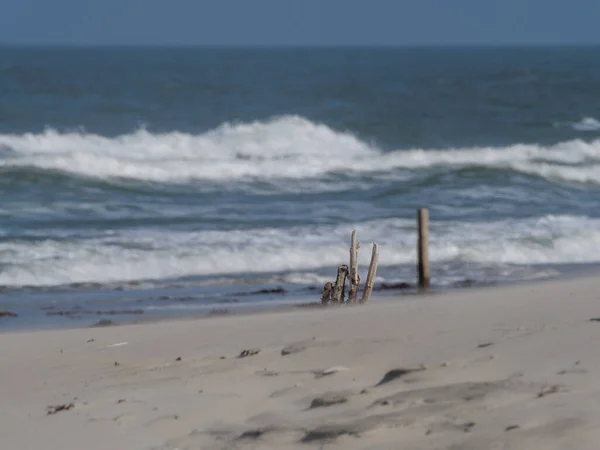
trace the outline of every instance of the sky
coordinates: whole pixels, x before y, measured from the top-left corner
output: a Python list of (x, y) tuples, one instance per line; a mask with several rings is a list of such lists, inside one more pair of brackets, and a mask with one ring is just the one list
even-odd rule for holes
[(60, 45), (115, 45), (288, 46), (425, 45), (600, 44), (600, 0), (294, 0), (0, 0), (0, 43)]

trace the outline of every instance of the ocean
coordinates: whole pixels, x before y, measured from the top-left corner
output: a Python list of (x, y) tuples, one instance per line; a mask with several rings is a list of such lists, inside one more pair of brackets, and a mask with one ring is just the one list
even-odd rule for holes
[(364, 280), (372, 241), (379, 245), (378, 283), (416, 282), (416, 211), (423, 206), (431, 209), (430, 253), (433, 289), (450, 289), (467, 284), (507, 283), (554, 277), (595, 267), (600, 259), (600, 47), (466, 48), (46, 48), (0, 46), (0, 309), (20, 315), (13, 319), (0, 319), (0, 328), (86, 326), (103, 319), (119, 322), (161, 317), (226, 313), (319, 300), (323, 283), (334, 280), (337, 265), (347, 263), (351, 232), (356, 229), (361, 246), (359, 263)]

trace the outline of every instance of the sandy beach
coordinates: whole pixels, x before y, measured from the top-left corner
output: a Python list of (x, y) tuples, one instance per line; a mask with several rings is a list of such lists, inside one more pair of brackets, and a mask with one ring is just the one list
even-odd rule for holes
[(600, 438), (600, 354), (600, 323), (591, 320), (600, 316), (600, 278), (589, 277), (515, 286), (466, 290), (445, 294), (382, 299), (375, 296), (367, 306), (281, 312), (98, 328), (0, 334), (0, 441), (2, 449), (89, 450), (111, 449), (273, 449), (330, 448), (359, 449), (597, 449)]

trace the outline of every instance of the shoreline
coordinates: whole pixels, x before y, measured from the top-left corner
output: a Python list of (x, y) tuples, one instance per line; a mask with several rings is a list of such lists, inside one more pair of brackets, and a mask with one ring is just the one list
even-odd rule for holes
[[(109, 327), (117, 327), (140, 324), (218, 318), (225, 316), (245, 316), (309, 309), (322, 310), (319, 290), (315, 285), (304, 289), (307, 293), (293, 292), (284, 294), (281, 300), (261, 300), (245, 302), (197, 304), (191, 309), (174, 307), (171, 313), (153, 313), (153, 308), (131, 315), (125, 307), (123, 315), (116, 314), (109, 304), (106, 308), (107, 314), (97, 314), (93, 311), (82, 311), (90, 317), (97, 315), (97, 321), (85, 321), (84, 316), (62, 323), (49, 318), (20, 324), (21, 317), (8, 317), (0, 318), (0, 334), (21, 332), (52, 331), (75, 329), (89, 329)], [(596, 264), (585, 264), (584, 267), (573, 267), (556, 275), (542, 278), (505, 281), (480, 281), (466, 278), (449, 286), (434, 286), (425, 293), (420, 292), (416, 285), (408, 283), (409, 287), (396, 288), (382, 287), (380, 282), (374, 291), (370, 304), (388, 301), (392, 298), (404, 299), (415, 297), (426, 298), (433, 295), (437, 296), (458, 295), (463, 292), (481, 291), (533, 285), (589, 278), (600, 273), (600, 266)], [(123, 294), (123, 291), (107, 290), (107, 296)], [(129, 301), (137, 299), (135, 295), (125, 292), (130, 295)], [(79, 305), (73, 309), (74, 314), (82, 309)], [(152, 293), (156, 289), (146, 289), (143, 293)], [(193, 292), (193, 287), (186, 287), (185, 292)], [(70, 313), (70, 309), (64, 309), (66, 318)], [(324, 309), (339, 307), (333, 304)], [(12, 309), (1, 310), (12, 314)], [(293, 299), (285, 299), (290, 293)], [(49, 314), (42, 305), (41, 310)], [(204, 312), (195, 313), (193, 309)], [(174, 303), (170, 306), (175, 306), (179, 303)], [(177, 313), (186, 310), (190, 312)], [(127, 320), (138, 315), (135, 319)], [(353, 305), (341, 305), (347, 307)]]
[[(224, 316), (244, 316), (275, 312), (281, 312), (308, 309), (321, 309), (320, 292), (318, 286), (308, 286), (298, 291), (286, 292), (280, 299), (217, 303), (197, 303), (187, 310), (185, 303), (172, 302), (162, 314), (155, 312), (152, 306), (142, 309), (140, 313), (129, 313), (128, 307), (122, 308), (109, 304), (104, 307), (106, 314), (100, 314), (93, 311), (88, 311), (77, 305), (71, 310), (65, 307), (64, 311), (59, 310), (58, 313), (68, 318), (71, 311), (75, 314), (82, 310), (85, 315), (73, 319), (60, 322), (54, 318), (40, 318), (21, 323), (22, 317), (0, 317), (0, 334), (8, 333), (78, 329), (85, 329), (101, 327), (118, 327), (137, 324), (218, 318)], [(467, 277), (448, 286), (434, 286), (426, 293), (420, 292), (414, 283), (407, 283), (410, 287), (396, 288), (383, 288), (380, 283), (376, 286), (371, 303), (379, 303), (393, 297), (401, 299), (410, 298), (414, 296), (423, 297), (434, 295), (450, 295), (477, 290), (497, 289), (587, 278), (600, 273), (600, 264), (585, 264), (583, 265), (570, 265), (568, 269), (547, 277), (530, 279), (500, 281), (494, 280), (488, 281), (474, 280)], [(127, 304), (137, 299), (136, 292), (109, 289), (98, 291), (108, 298), (125, 294)], [(164, 291), (161, 287), (139, 290), (138, 296), (151, 296)], [(194, 292), (194, 286), (185, 286), (182, 292), (184, 296)], [(49, 315), (44, 305), (34, 307)], [(0, 310), (11, 313), (15, 311), (9, 307)], [(93, 292), (84, 291), (84, 295), (92, 296)], [(121, 309), (125, 310), (123, 314), (114, 314)], [(96, 316), (93, 321), (84, 319)], [(243, 295), (247, 296), (256, 294), (252, 292)], [(53, 297), (51, 292), (46, 294)], [(392, 282), (387, 286), (396, 284)]]

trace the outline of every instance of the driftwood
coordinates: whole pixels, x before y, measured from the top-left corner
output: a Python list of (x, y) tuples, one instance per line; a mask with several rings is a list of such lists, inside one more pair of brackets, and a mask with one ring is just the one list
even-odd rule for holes
[(346, 279), (349, 273), (348, 265), (342, 265), (338, 267), (338, 271), (336, 281), (333, 294), (333, 302), (340, 304), (344, 302), (344, 298), (345, 290)]
[[(357, 240), (356, 229), (351, 234), (350, 259), (350, 265), (339, 265), (335, 285), (329, 282), (324, 285), (321, 301), (323, 305), (332, 302), (339, 304), (344, 303), (345, 299), (346, 280), (348, 279), (350, 287), (347, 303), (352, 304), (357, 303), (361, 280), (358, 271), (358, 250), (360, 246)], [(420, 208), (417, 215), (418, 240), (417, 245), (417, 255), (418, 287), (425, 292), (430, 286), (429, 241), (429, 210), (425, 208)], [(360, 303), (364, 304), (368, 303), (373, 291), (379, 259), (377, 244), (373, 243), (372, 254), (365, 285)], [(396, 289), (407, 289), (412, 287), (406, 283), (390, 284), (382, 283), (377, 290)], [(469, 280), (463, 283), (468, 286), (473, 283)]]
[(423, 208), (418, 211), (418, 273), (419, 287), (424, 290), (428, 289), (430, 285), (430, 272), (429, 263), (428, 240), (429, 214), (428, 209)]
[(333, 292), (333, 285), (331, 282), (327, 282), (324, 286), (323, 290), (322, 299), (321, 297), (322, 304), (328, 304), (331, 300), (331, 299)]
[(373, 248), (372, 255), (365, 287), (361, 301), (362, 304), (366, 304), (369, 300), (374, 286), (374, 282), (376, 274), (378, 263), (379, 257), (378, 253), (377, 244), (373, 243)]
[(350, 256), (350, 281), (351, 287), (348, 300), (349, 303), (354, 304), (357, 302), (357, 298), (360, 287), (360, 278), (358, 272), (358, 249), (360, 246), (357, 241), (356, 232), (357, 231), (353, 231), (351, 239)]

